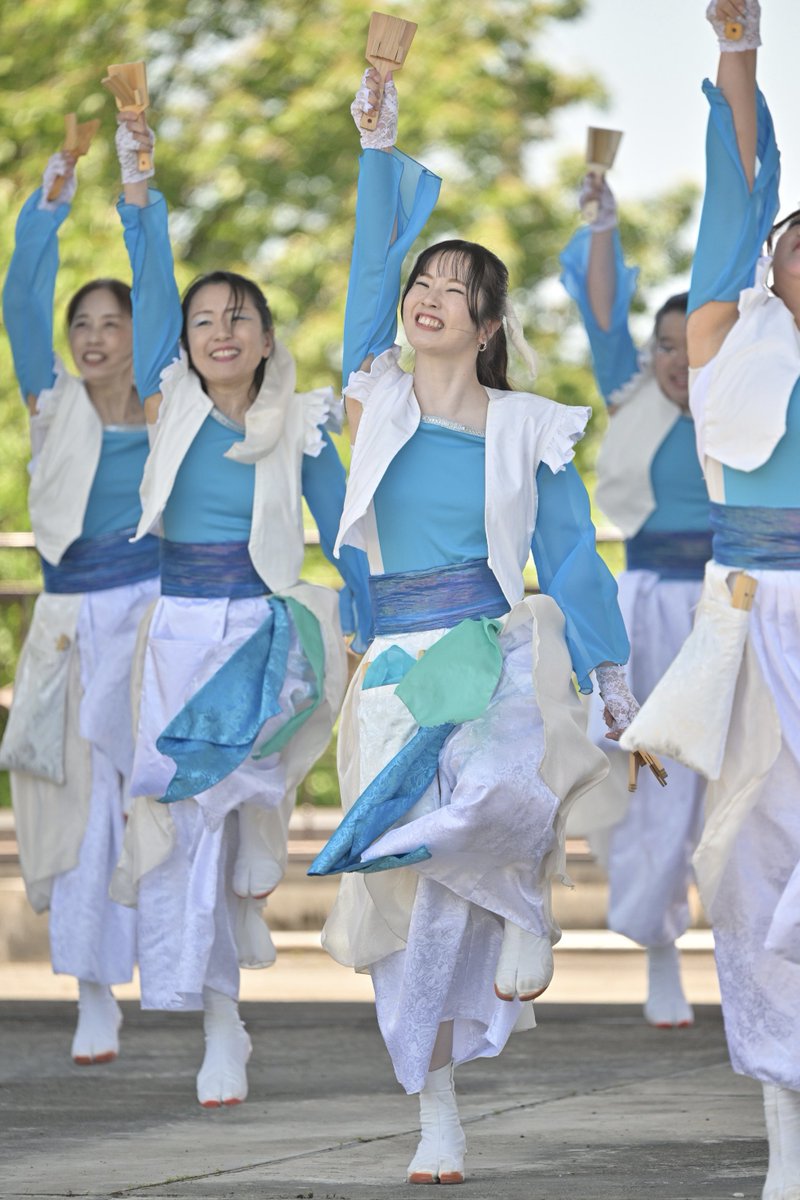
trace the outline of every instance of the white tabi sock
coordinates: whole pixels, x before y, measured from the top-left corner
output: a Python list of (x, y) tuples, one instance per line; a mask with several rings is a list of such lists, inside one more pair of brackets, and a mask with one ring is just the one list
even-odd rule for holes
[(204, 1010), (205, 1056), (197, 1078), (197, 1099), (203, 1107), (216, 1107), (241, 1103), (246, 1099), (248, 1092), (246, 1066), (252, 1051), (251, 1040), (239, 1016), (237, 1002), (225, 995), (210, 988), (203, 988)]
[(764, 1106), (769, 1146), (769, 1166), (761, 1200), (800, 1200), (800, 1093), (770, 1084), (763, 1084)]
[(284, 868), (277, 860), (265, 838), (259, 819), (259, 811), (252, 805), (244, 804), (239, 807), (239, 844), (233, 872), (233, 890), (237, 896), (244, 898), (263, 898), (270, 894), (283, 878)]
[(549, 937), (530, 933), (506, 919), (502, 944), (495, 975), (495, 993), (501, 999), (510, 1001), (517, 997), (524, 1000), (533, 1000), (544, 991), (552, 980), (554, 967), (551, 943)]
[(408, 1168), (407, 1177), (409, 1183), (430, 1184), (438, 1182), (442, 1184), (462, 1183), (464, 1179), (465, 1136), (459, 1120), (454, 1084), (454, 1067), (452, 1062), (436, 1070), (428, 1072), (424, 1088), (420, 1093), (420, 1113), (421, 1137), (416, 1153)]
[(645, 1018), (650, 1025), (660, 1028), (688, 1027), (694, 1023), (694, 1013), (684, 995), (681, 982), (679, 953), (675, 943), (664, 946), (648, 947), (648, 997), (644, 1007)]
[(92, 1065), (112, 1062), (119, 1054), (119, 1032), (122, 1022), (122, 1014), (109, 986), (79, 979), (79, 994), (78, 1019), (71, 1049), (72, 1058), (79, 1065)]

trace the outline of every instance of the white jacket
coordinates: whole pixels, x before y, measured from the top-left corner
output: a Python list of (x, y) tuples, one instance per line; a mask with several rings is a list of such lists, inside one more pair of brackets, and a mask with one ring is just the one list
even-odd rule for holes
[[(566, 406), (532, 393), (518, 393), (486, 388), (489, 399), (486, 432), (486, 491), (485, 526), (489, 553), (488, 562), (510, 606), (524, 598), (523, 570), (528, 560), (537, 514), (536, 470), (544, 462), (555, 474), (574, 458), (574, 446), (583, 433), (591, 412), (590, 408)], [(372, 573), (383, 573), (372, 499), (392, 459), (415, 432), (422, 416), (413, 389), (413, 377), (398, 366), (399, 349), (395, 346), (375, 359), (369, 372), (352, 373), (345, 392), (364, 406), (354, 446), (349, 480), (335, 554), (344, 543), (367, 550)]]
[[(337, 413), (331, 388), (295, 395), (295, 364), (288, 350), (277, 340), (265, 370), (263, 386), (245, 418), (245, 438), (225, 452), (227, 458), (255, 465), (255, 492), (249, 551), (256, 570), (271, 592), (283, 591), (297, 581), (302, 566), (304, 549), (302, 515), (301, 471), (303, 454), (317, 456), (324, 446), (320, 428), (335, 423)], [(199, 379), (183, 356), (162, 373), (162, 401), (157, 424), (151, 431), (151, 448), (141, 484), (142, 515), (134, 541), (158, 529), (182, 461), (214, 404), (203, 390)]]

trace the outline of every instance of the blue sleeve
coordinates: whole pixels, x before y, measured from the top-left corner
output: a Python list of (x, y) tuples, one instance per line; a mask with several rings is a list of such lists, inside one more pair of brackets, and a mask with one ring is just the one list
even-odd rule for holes
[(344, 633), (354, 633), (353, 650), (362, 654), (373, 637), (368, 564), (365, 552), (349, 546), (342, 546), (339, 559), (334, 558), (333, 552), (342, 512), (345, 494), (345, 471), (328, 431), (320, 430), (326, 446), (318, 456), (304, 455), (302, 463), (302, 491), (319, 531), (321, 547), (325, 556), (339, 571), (346, 585), (340, 592), (340, 617)]
[(751, 192), (740, 158), (732, 112), (721, 90), (705, 79), (703, 89), (710, 106), (706, 143), (706, 187), (691, 280), (688, 309), (690, 313), (710, 301), (736, 301), (743, 289), (752, 285), (759, 254), (777, 214), (779, 202), (780, 159), (769, 109), (760, 90), (756, 89), (757, 125), (757, 175)]
[(42, 189), (37, 189), (23, 206), (16, 224), (15, 245), (3, 292), (3, 315), (11, 346), (16, 374), (24, 400), (30, 395), (37, 396), (55, 381), (53, 346), (53, 309), (55, 285), (59, 262), (58, 231), (69, 212), (69, 204), (58, 204), (54, 211), (39, 209)]
[(606, 332), (598, 325), (589, 301), (587, 286), (588, 267), (592, 233), (589, 227), (584, 226), (576, 232), (558, 259), (562, 268), (561, 281), (569, 295), (576, 303), (588, 335), (597, 385), (606, 401), (639, 370), (638, 354), (629, 330), (628, 317), (631, 301), (635, 291), (639, 272), (625, 264), (618, 229), (613, 232), (614, 251), (615, 291), (610, 328)]
[(137, 390), (142, 401), (160, 391), (160, 374), (179, 354), (179, 341), (182, 325), (182, 313), (179, 295), (174, 277), (173, 260), (169, 238), (167, 205), (159, 191), (150, 189), (148, 193), (149, 202), (146, 207), (126, 204), (122, 199), (117, 206), (123, 225), (124, 238), (132, 270), (133, 345), (134, 374)]
[(441, 180), (415, 161), (394, 148), (390, 154), (379, 150), (364, 150), (360, 159), (355, 231), (345, 316), (343, 358), (343, 380), (345, 385), (351, 372), (359, 369), (368, 354), (378, 355), (392, 345), (395, 339), (402, 266), (407, 252), (422, 230), (437, 201)]
[(544, 463), (537, 472), (538, 510), (532, 549), (541, 591), (552, 597), (562, 610), (566, 623), (566, 639), (581, 692), (591, 692), (590, 671), (603, 662), (624, 663), (628, 659), (630, 647), (617, 600), (617, 584), (597, 551), (588, 495), (573, 463), (555, 474)]

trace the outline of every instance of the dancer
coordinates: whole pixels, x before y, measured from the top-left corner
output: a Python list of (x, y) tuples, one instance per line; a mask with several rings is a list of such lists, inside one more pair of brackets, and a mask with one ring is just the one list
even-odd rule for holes
[[(138, 906), (142, 1007), (169, 1010), (203, 1010), (207, 1052), (197, 1078), (197, 1098), (205, 1107), (244, 1101), (251, 1043), (238, 1014), (239, 966), (270, 966), (276, 955), (260, 910), (286, 869), (288, 824), (297, 785), (328, 743), (345, 687), (345, 657), (334, 591), (297, 582), (304, 554), (301, 497), (305, 496), (320, 528), (322, 545), (330, 554), (344, 494), (344, 473), (326, 429), (337, 417), (330, 389), (295, 395), (295, 362), (277, 338), (265, 297), (253, 281), (222, 270), (195, 280), (180, 303), (174, 281), (165, 202), (138, 168), (138, 149), (153, 146), (144, 118), (121, 117), (117, 140), (125, 196), (119, 207), (133, 271), (135, 365), (153, 442), (142, 485), (143, 511), (137, 538), (161, 525), (162, 593), (152, 614), (143, 651), (133, 792), (137, 796), (112, 892)], [(366, 565), (354, 550), (342, 565), (357, 599), (363, 637), (370, 636)], [(155, 297), (166, 297), (167, 320), (151, 321)]]
[[(769, 1169), (763, 1192), (764, 1200), (800, 1199), (800, 949), (797, 931), (800, 896), (800, 812), (796, 801), (800, 779), (800, 477), (796, 468), (800, 441), (800, 301), (798, 252), (800, 213), (796, 212), (769, 232), (778, 210), (779, 157), (769, 110), (755, 80), (760, 14), (757, 0), (720, 0), (707, 8), (721, 48), (717, 85), (703, 84), (710, 107), (707, 141), (707, 183), (690, 292), (688, 329), (692, 408), (711, 501), (714, 559), (707, 569), (704, 600), (730, 603), (729, 588), (742, 569), (758, 580), (743, 668), (737, 685), (721, 778), (709, 785), (707, 825), (695, 859), (701, 892), (713, 923), (726, 1033), (733, 1069), (762, 1081), (769, 1143)], [(772, 257), (759, 258), (766, 235)]]
[[(544, 991), (553, 973), (552, 945), (560, 935), (550, 907), (550, 880), (564, 874), (563, 818), (569, 802), (604, 776), (608, 761), (581, 733), (580, 706), (570, 682), (570, 654), (582, 690), (591, 690), (590, 673), (596, 668), (615, 737), (636, 711), (619, 666), (628, 652), (613, 579), (596, 553), (586, 494), (571, 460), (590, 412), (508, 389), (504, 319), (529, 357), (507, 301), (507, 269), (488, 249), (465, 241), (440, 242), (419, 256), (402, 294), (402, 323), (416, 356), (413, 376), (400, 368), (394, 339), (402, 260), (435, 203), (439, 181), (396, 149), (397, 95), (393, 83), (384, 92), (376, 134), (364, 134), (345, 338), (345, 375), (354, 363), (345, 391), (355, 447), (338, 544), (364, 546), (368, 551), (377, 635), (345, 701), (339, 737), (339, 770), (346, 818), (312, 867), (313, 875), (344, 870), (339, 897), (324, 932), (325, 947), (337, 960), (371, 973), (382, 1034), (402, 1087), (420, 1095), (421, 1141), (407, 1172), (410, 1183), (462, 1182), (465, 1147), (453, 1086), (454, 1065), (500, 1052), (519, 1018), (533, 1025), (527, 1001)], [(522, 572), (532, 544), (544, 595), (525, 601)], [(367, 74), (352, 114), (378, 102), (374, 74)]]
[[(158, 549), (156, 538), (129, 543), (142, 513), (138, 491), (147, 452), (147, 437), (133, 379), (130, 287), (116, 279), (94, 279), (81, 287), (66, 307), (67, 336), (78, 375), (71, 375), (53, 352), (53, 300), (58, 264), (58, 230), (68, 215), (76, 188), (75, 159), (58, 152), (49, 159), (41, 187), (26, 202), (18, 219), (15, 248), (4, 290), (4, 314), (21, 391), (30, 409), (32, 453), (29, 509), (44, 578), (16, 675), (14, 700), (0, 754), (0, 763), (9, 769), (21, 866), (29, 899), (36, 912), (48, 909), (53, 970), (78, 978), (79, 1012), (71, 1053), (78, 1064), (106, 1063), (117, 1056), (121, 1014), (110, 987), (131, 980), (135, 955), (135, 915), (108, 898), (109, 880), (122, 844), (124, 811), (133, 758), (130, 703), (130, 670), (138, 623), (157, 591)], [(59, 175), (65, 182), (57, 202), (47, 199)]]
[[(695, 449), (694, 424), (688, 410), (688, 365), (686, 347), (686, 294), (672, 295), (656, 313), (653, 335), (643, 353), (637, 353), (627, 322), (638, 271), (625, 265), (617, 225), (617, 203), (605, 179), (590, 173), (584, 179), (580, 200), (599, 204), (595, 222), (577, 231), (561, 256), (562, 282), (578, 306), (589, 337), (597, 383), (609, 407), (610, 422), (598, 460), (596, 501), (626, 538), (626, 569), (618, 579), (620, 606), (633, 644), (626, 674), (634, 694), (643, 702), (666, 670), (690, 632), (706, 563), (711, 555), (708, 496)], [(683, 993), (676, 940), (689, 925), (688, 887), (692, 878), (691, 858), (701, 833), (704, 780), (684, 766), (668, 760), (669, 798), (649, 772), (641, 774), (637, 793), (628, 795), (622, 757), (617, 751), (620, 806), (608, 813), (608, 826), (590, 839), (609, 875), (608, 926), (647, 947), (648, 994), (644, 1009), (645, 1020), (660, 1028), (691, 1026), (694, 1014)], [(594, 705), (590, 727), (597, 738), (604, 730), (598, 705)], [(602, 819), (596, 811), (591, 817), (596, 829)]]

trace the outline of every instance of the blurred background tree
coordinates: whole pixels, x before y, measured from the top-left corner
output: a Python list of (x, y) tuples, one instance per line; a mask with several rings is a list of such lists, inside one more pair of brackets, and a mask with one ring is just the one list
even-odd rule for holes
[[(156, 183), (168, 200), (179, 285), (219, 265), (251, 275), (264, 285), (282, 337), (296, 354), (300, 387), (338, 383), (341, 327), (352, 233), (358, 144), (348, 109), (362, 70), (369, 8), (356, 0), (288, 0), (267, 7), (262, 0), (50, 0), (30, 0), (3, 9), (0, 61), (0, 271), (11, 257), (15, 213), (38, 183), (47, 158), (62, 142), (64, 112), (103, 120), (90, 155), (79, 164), (79, 189), (61, 236), (62, 264), (57, 287), (57, 350), (67, 355), (60, 319), (67, 299), (81, 282), (99, 273), (130, 277), (114, 206), (118, 194), (113, 100), (99, 84), (108, 63), (146, 58), (151, 96), (151, 123), (157, 132)], [(427, 0), (424, 6), (383, 0), (382, 9), (420, 21), (419, 32), (398, 83), (401, 97), (400, 146), (444, 177), (440, 203), (425, 232), (425, 242), (454, 234), (486, 243), (508, 263), (515, 300), (542, 362), (536, 389), (569, 403), (592, 403), (600, 417), (579, 450), (579, 465), (589, 478), (603, 419), (574, 313), (556, 284), (557, 256), (578, 222), (574, 197), (583, 166), (578, 157), (565, 158), (555, 180), (533, 178), (533, 150), (552, 136), (552, 119), (563, 108), (588, 99), (602, 107), (606, 90), (599, 77), (558, 72), (536, 48), (547, 25), (580, 17), (587, 0), (474, 0), (466, 9), (447, 0)], [(630, 258), (642, 267), (640, 306), (651, 290), (689, 265), (681, 238), (696, 197), (685, 187), (622, 211), (622, 234)], [(27, 529), (26, 494), (27, 431), (5, 336), (0, 339), (0, 530)], [(0, 604), (0, 687), (12, 677), (18, 648), (19, 616)], [(0, 555), (0, 580), (35, 577), (34, 556), (4, 550)], [(528, 383), (520, 366), (511, 366), (518, 387)], [(312, 551), (309, 572), (325, 571)]]

